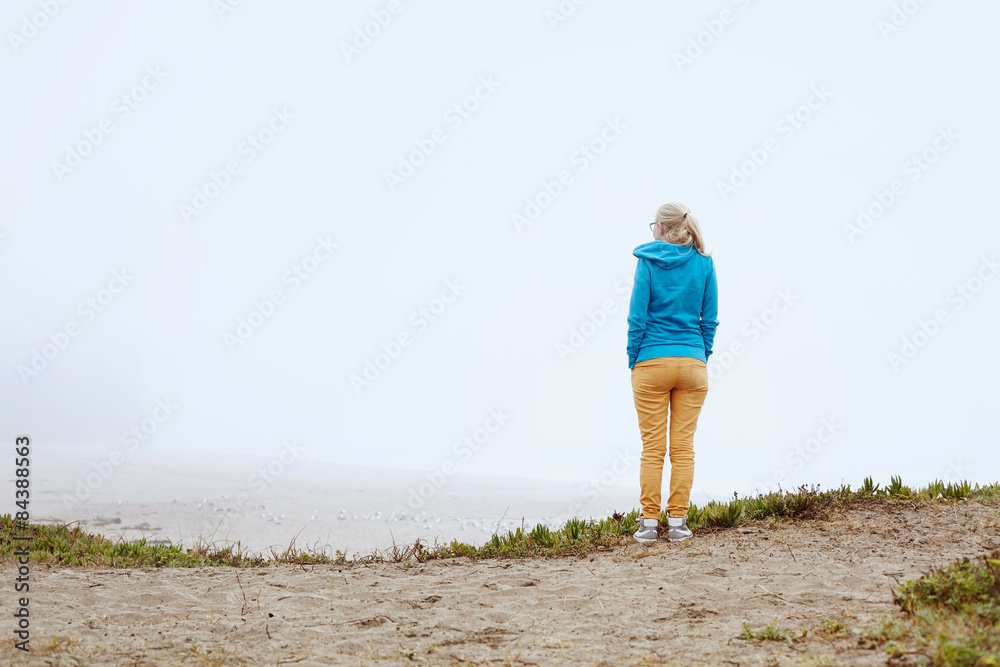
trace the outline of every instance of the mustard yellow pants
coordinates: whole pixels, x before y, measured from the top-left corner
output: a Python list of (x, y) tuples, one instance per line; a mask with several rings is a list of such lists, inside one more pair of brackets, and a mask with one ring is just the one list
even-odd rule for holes
[(708, 391), (707, 364), (701, 360), (689, 357), (660, 357), (637, 362), (632, 369), (631, 381), (643, 446), (640, 467), (640, 501), (644, 518), (660, 518), (662, 475), (667, 449), (667, 433), (669, 429), (670, 487), (667, 509), (670, 517), (683, 517), (687, 515), (694, 470), (694, 454), (693, 441), (698, 419)]

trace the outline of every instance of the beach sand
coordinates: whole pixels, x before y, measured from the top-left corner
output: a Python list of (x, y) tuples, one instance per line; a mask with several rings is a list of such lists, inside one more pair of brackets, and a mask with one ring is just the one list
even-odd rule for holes
[[(828, 521), (803, 521), (777, 529), (745, 528), (700, 533), (687, 542), (627, 546), (581, 558), (474, 561), (462, 558), (415, 564), (301, 567), (99, 570), (35, 567), (32, 576), (32, 661), (3, 642), (0, 656), (7, 664), (92, 665), (327, 665), (422, 664), (571, 665), (800, 665), (809, 657), (830, 656), (831, 660), (812, 664), (885, 665), (886, 653), (861, 646), (857, 635), (828, 639), (815, 630), (826, 616), (856, 625), (897, 611), (891, 600), (894, 586), (938, 566), (1000, 546), (997, 530), (1000, 511), (978, 505), (950, 503), (850, 511)], [(810, 628), (809, 637), (790, 648), (775, 642), (750, 642), (738, 639), (744, 620), (759, 630), (775, 617), (783, 628)], [(4, 564), (4, 577), (11, 581), (11, 565)]]

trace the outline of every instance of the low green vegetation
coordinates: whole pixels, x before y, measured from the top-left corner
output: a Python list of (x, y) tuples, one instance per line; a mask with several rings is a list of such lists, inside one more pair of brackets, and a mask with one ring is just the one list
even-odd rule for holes
[[(541, 524), (529, 529), (521, 528), (492, 536), (482, 547), (455, 541), (429, 548), (421, 539), (410, 545), (393, 547), (367, 555), (348, 557), (341, 551), (304, 551), (295, 547), (294, 539), (287, 549), (264, 556), (238, 544), (221, 546), (201, 542), (194, 546), (148, 544), (145, 539), (129, 542), (87, 533), (74, 525), (30, 524), (27, 530), (15, 530), (10, 514), (0, 516), (0, 557), (13, 560), (13, 550), (22, 544), (14, 536), (31, 534), (30, 557), (33, 562), (67, 566), (136, 568), (147, 567), (188, 567), (215, 566), (256, 567), (280, 564), (331, 564), (347, 566), (375, 562), (413, 563), (438, 558), (467, 557), (476, 559), (551, 556), (577, 556), (614, 549), (630, 542), (639, 522), (639, 509), (601, 519), (570, 518), (561, 528), (553, 529)], [(893, 503), (976, 502), (991, 505), (1000, 504), (1000, 485), (974, 486), (967, 482), (947, 483), (936, 481), (918, 490), (905, 486), (895, 476), (884, 489), (867, 477), (857, 491), (846, 485), (829, 490), (803, 486), (794, 491), (779, 491), (742, 498), (736, 495), (728, 502), (711, 502), (703, 507), (691, 505), (687, 518), (690, 529), (708, 532), (764, 521), (773, 526), (785, 521), (825, 518), (839, 511)], [(667, 527), (666, 512), (661, 517), (661, 526)]]
[[(894, 600), (900, 611), (854, 625), (842, 619), (825, 618), (811, 633), (829, 643), (838, 641), (868, 649), (880, 650), (886, 654), (889, 664), (932, 665), (939, 667), (1000, 667), (1000, 550), (991, 554), (950, 564), (908, 581), (894, 589)], [(808, 635), (780, 627), (776, 618), (764, 628), (755, 631), (745, 622), (738, 639), (782, 642), (789, 646), (805, 639)]]
[[(4, 559), (14, 560), (14, 551), (28, 544), (30, 562), (56, 565), (110, 568), (193, 567), (218, 565), (247, 567), (268, 565), (268, 559), (261, 556), (250, 556), (248, 550), (235, 546), (218, 547), (205, 545), (186, 549), (180, 545), (148, 544), (145, 539), (134, 541), (114, 540), (87, 532), (72, 524), (29, 524), (27, 529), (13, 527), (10, 514), (0, 515), (0, 552)], [(30, 541), (22, 539), (30, 536)]]
[(820, 634), (828, 638), (846, 636), (851, 630), (843, 621), (826, 617), (823, 620), (818, 630)]
[(869, 477), (865, 478), (859, 492), (865, 495), (876, 497), (880, 496), (904, 500), (965, 499), (975, 496), (983, 496), (995, 499), (998, 492), (997, 485), (992, 485), (981, 490), (977, 485), (974, 489), (968, 481), (963, 481), (954, 483), (937, 480), (926, 486), (915, 490), (903, 485), (900, 476), (892, 476), (889, 485), (883, 488)]
[(757, 631), (753, 630), (748, 623), (744, 622), (742, 627), (742, 631), (739, 638), (748, 641), (771, 641), (780, 642), (790, 646), (793, 644), (796, 639), (804, 639), (808, 634), (807, 628), (801, 628), (798, 632), (779, 626), (777, 618), (774, 618), (770, 623), (761, 630)]
[(918, 579), (908, 581), (897, 590), (894, 602), (909, 615), (910, 633), (919, 643), (930, 647), (934, 664), (958, 667), (985, 665), (1000, 665), (1000, 550), (989, 555), (974, 559), (965, 559), (934, 571)]

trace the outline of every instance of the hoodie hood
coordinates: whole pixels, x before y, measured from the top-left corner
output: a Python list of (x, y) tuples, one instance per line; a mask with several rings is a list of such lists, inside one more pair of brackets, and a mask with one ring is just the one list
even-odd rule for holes
[(655, 240), (636, 247), (633, 251), (634, 256), (652, 261), (656, 265), (664, 269), (670, 269), (681, 265), (700, 255), (693, 246), (688, 246), (673, 244), (663, 241)]

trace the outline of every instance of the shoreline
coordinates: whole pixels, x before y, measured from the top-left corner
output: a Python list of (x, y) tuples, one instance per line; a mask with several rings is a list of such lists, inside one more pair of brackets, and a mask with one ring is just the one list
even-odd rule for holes
[[(212, 455), (144, 457), (123, 464), (93, 488), (81, 487), (81, 480), (98, 481), (92, 457), (67, 447), (57, 456), (35, 457), (32, 520), (44, 523), (78, 522), (83, 529), (109, 537), (130, 540), (146, 538), (148, 543), (195, 545), (200, 537), (210, 542), (237, 543), (256, 552), (287, 548), (293, 539), (299, 549), (318, 543), (351, 556), (423, 540), (429, 545), (457, 540), (480, 546), (494, 533), (541, 523), (555, 529), (573, 516), (603, 518), (615, 511), (627, 512), (638, 505), (638, 478), (634, 487), (608, 487), (592, 497), (581, 495), (581, 484), (467, 475), (446, 480), (440, 487), (431, 487), (423, 471), (339, 465), (300, 460), (269, 480), (257, 477), (259, 484), (247, 483), (256, 470), (274, 459)], [(71, 492), (76, 488), (88, 491), (85, 498)], [(426, 498), (415, 494), (430, 491)]]

